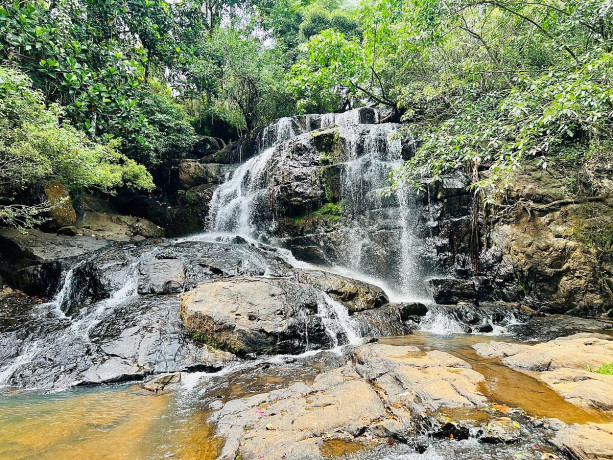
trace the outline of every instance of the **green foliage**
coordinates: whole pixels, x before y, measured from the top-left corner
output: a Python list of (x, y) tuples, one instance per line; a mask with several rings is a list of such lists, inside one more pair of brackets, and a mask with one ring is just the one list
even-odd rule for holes
[(343, 203), (342, 201), (338, 203), (333, 203), (329, 202), (324, 204), (321, 208), (313, 212), (312, 214), (320, 216), (324, 216), (334, 219), (332, 220), (337, 220), (341, 218), (343, 214)]
[(41, 93), (32, 89), (31, 81), (20, 72), (0, 67), (0, 198), (3, 204), (0, 208), (0, 220), (5, 224), (15, 224), (26, 226), (36, 223), (37, 207), (24, 206), (14, 202), (25, 191), (38, 183), (56, 179), (73, 189), (98, 189), (107, 192), (122, 186), (137, 189), (152, 189), (153, 185), (151, 177), (144, 167), (115, 150), (116, 140), (105, 144), (93, 142), (84, 134), (67, 123), (61, 122), (62, 111), (56, 104), (46, 109)]
[(294, 221), (295, 225), (298, 225), (302, 221), (307, 218), (312, 216), (316, 216), (323, 217), (331, 221), (337, 221), (341, 219), (343, 215), (344, 209), (344, 205), (343, 201), (337, 202), (339, 203), (329, 202), (325, 203), (322, 207), (314, 211), (306, 213), (306, 214), (296, 217)]
[(275, 118), (291, 114), (292, 105), (283, 85), (284, 68), (281, 57), (276, 50), (263, 47), (257, 40), (243, 38), (240, 33), (230, 30), (218, 30), (213, 39), (214, 46), (224, 55), (221, 65), (223, 77), (219, 80), (221, 97), (232, 105), (242, 116), (244, 127), (249, 131), (256, 127), (268, 123)]
[(579, 166), (589, 157), (589, 152), (610, 139), (613, 132), (608, 127), (611, 121), (611, 19), (609, 11), (598, 8), (596, 2), (587, 2), (580, 8), (575, 2), (541, 3), (517, 1), (463, 1), (451, 6), (444, 1), (412, 1), (416, 7), (404, 14), (401, 23), (414, 45), (408, 50), (409, 63), (421, 69), (399, 92), (399, 103), (405, 112), (404, 119), (423, 141), (417, 155), (391, 177), (395, 185), (409, 181), (419, 185), (422, 177), (438, 178), (452, 169), (461, 168), (474, 171), (478, 168), (487, 172), (473, 177), (473, 186), (484, 191), (489, 198), (514, 179), (514, 172), (526, 162), (535, 159), (544, 169), (553, 162), (573, 163)]
[(602, 365), (604, 366), (598, 368), (590, 369), (591, 372), (599, 373), (605, 375), (613, 375), (613, 363), (609, 363), (609, 364)]
[(328, 29), (313, 37), (298, 49), (304, 53), (304, 57), (292, 67), (287, 83), (287, 88), (297, 100), (297, 106), (301, 113), (314, 110), (319, 112), (336, 110), (341, 102), (337, 88), (341, 86), (347, 88), (351, 92), (355, 92), (360, 82), (363, 78), (364, 56), (360, 47), (356, 41), (346, 38), (343, 33)]
[[(42, 91), (47, 102), (55, 102), (65, 107), (63, 114), (92, 139), (103, 139), (110, 136), (121, 138), (120, 149), (134, 159), (153, 166), (169, 156), (168, 148), (178, 148), (177, 157), (184, 153), (186, 140), (177, 144), (177, 138), (183, 136), (189, 140), (193, 134), (182, 108), (155, 98), (146, 81), (152, 69), (158, 66), (166, 68), (179, 61), (180, 49), (173, 34), (173, 17), (171, 5), (163, 0), (142, 0), (97, 2), (92, 0), (59, 0), (52, 10), (47, 2), (39, 1), (12, 2), (0, 8), (0, 56), (27, 73), (32, 80), (35, 88)], [(159, 132), (168, 134), (173, 140), (168, 142), (159, 138)], [(171, 74), (178, 68), (173, 65)]]

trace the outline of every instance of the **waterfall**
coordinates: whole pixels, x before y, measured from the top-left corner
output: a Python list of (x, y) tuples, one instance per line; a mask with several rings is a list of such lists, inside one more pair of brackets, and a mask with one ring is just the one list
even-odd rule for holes
[(349, 316), (347, 309), (344, 305), (333, 299), (326, 293), (322, 293), (322, 299), (318, 304), (318, 314), (322, 319), (326, 332), (332, 341), (334, 348), (344, 343), (354, 344), (359, 343), (360, 335), (357, 323)]
[(340, 200), (343, 210), (343, 236), (333, 243), (336, 262), (354, 278), (376, 280), (375, 284), (384, 286), (393, 301), (430, 301), (424, 280), (423, 253), (427, 249), (418, 234), (419, 223), (423, 210), (415, 195), (404, 188), (387, 195), (383, 193), (389, 188), (388, 178), (391, 171), (401, 166), (406, 158), (405, 150), (412, 148), (413, 140), (400, 132), (400, 125), (391, 123), (379, 124), (378, 111), (362, 108), (339, 114), (311, 115), (300, 117), (283, 118), (261, 131), (259, 145), (260, 153), (240, 165), (229, 179), (217, 188), (211, 201), (209, 213), (209, 228), (211, 232), (233, 233), (249, 238), (275, 240), (275, 217), (270, 213), (269, 174), (293, 146), (286, 141), (297, 139), (296, 143), (312, 149), (312, 139), (306, 135), (313, 126), (338, 130), (343, 159), (332, 166), (339, 169)]
[(269, 147), (260, 154), (250, 159), (238, 167), (230, 179), (219, 186), (215, 191), (212, 198), (209, 213), (209, 219), (211, 230), (219, 232), (233, 232), (245, 236), (253, 236), (255, 232), (255, 227), (252, 215), (259, 210), (258, 198), (263, 197), (266, 191), (265, 184), (266, 165), (274, 153), (274, 147)]
[(419, 328), (420, 331), (427, 332), (438, 335), (450, 335), (454, 334), (465, 333), (467, 328), (450, 313), (442, 309), (430, 309), (420, 323)]
[(55, 311), (60, 317), (65, 317), (71, 306), (70, 304), (73, 299), (75, 278), (74, 277), (75, 271), (86, 262), (82, 261), (70, 267), (68, 271), (64, 275), (62, 279), (62, 286), (60, 290), (51, 301), (46, 304), (50, 309)]
[(348, 237), (341, 252), (346, 255), (340, 261), (353, 271), (384, 279), (390, 289), (389, 293), (394, 300), (424, 301), (429, 299), (419, 264), (419, 256), (425, 249), (422, 241), (416, 234), (422, 210), (414, 195), (402, 188), (387, 196), (383, 195), (389, 185), (389, 173), (403, 164), (403, 139), (396, 124), (348, 126), (340, 129), (350, 155), (341, 178), (342, 196), (345, 212), (351, 218), (348, 222)]

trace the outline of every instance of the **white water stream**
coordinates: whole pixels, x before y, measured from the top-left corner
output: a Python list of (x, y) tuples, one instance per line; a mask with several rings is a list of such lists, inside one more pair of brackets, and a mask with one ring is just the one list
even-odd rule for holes
[[(430, 301), (419, 265), (419, 255), (424, 249), (423, 241), (416, 234), (421, 210), (414, 196), (406, 190), (398, 190), (390, 196), (384, 196), (383, 192), (389, 185), (388, 178), (391, 171), (402, 165), (403, 140), (396, 124), (360, 124), (359, 112), (351, 111), (346, 113), (322, 115), (321, 127), (337, 125), (348, 161), (339, 164), (342, 168), (340, 190), (343, 207), (345, 235), (337, 244), (338, 266), (326, 269), (333, 272), (381, 286), (393, 301)], [(304, 132), (292, 118), (284, 118), (264, 130), (260, 143), (260, 153), (239, 166), (230, 178), (216, 189), (211, 202), (209, 216), (209, 229), (211, 234), (228, 233), (259, 241), (274, 241), (274, 233), (262, 230), (261, 223), (266, 212), (265, 208), (269, 172), (277, 156), (282, 154), (283, 142)], [(310, 129), (311, 121), (307, 116), (306, 129)], [(268, 227), (274, 227), (274, 221)]]

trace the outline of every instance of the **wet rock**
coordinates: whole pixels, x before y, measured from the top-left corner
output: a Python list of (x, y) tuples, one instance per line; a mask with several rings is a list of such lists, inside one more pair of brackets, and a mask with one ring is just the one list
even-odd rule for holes
[(552, 340), (559, 337), (567, 336), (581, 332), (590, 332), (610, 330), (613, 326), (612, 322), (588, 318), (582, 318), (560, 315), (549, 315), (545, 316), (535, 316), (522, 324), (518, 324), (510, 327), (510, 330), (516, 338), (522, 341), (547, 340)]
[(216, 138), (208, 136), (203, 136), (195, 142), (193, 147), (192, 154), (198, 158), (200, 158), (218, 151), (223, 147), (222, 143)]
[(475, 287), (473, 282), (469, 280), (465, 280), (449, 278), (436, 278), (428, 280), (428, 286), (434, 300), (437, 304), (455, 304), (461, 302), (473, 302), (477, 300)]
[[(217, 371), (236, 359), (233, 355), (195, 344), (186, 333), (179, 315), (179, 300), (173, 296), (149, 296), (122, 300), (117, 297), (103, 303), (84, 307), (72, 318), (58, 317), (54, 307), (43, 304), (29, 312), (28, 321), (8, 330), (0, 331), (0, 373), (4, 372), (2, 383), (23, 388), (60, 389), (79, 384), (95, 384), (144, 379), (146, 375), (193, 370)], [(21, 355), (20, 364), (11, 368), (12, 361)]]
[[(231, 244), (224, 242), (174, 241), (104, 246), (89, 253), (81, 252), (91, 247), (73, 247), (74, 242), (82, 240), (108, 245), (108, 241), (81, 237), (61, 237), (52, 234), (54, 243), (64, 239), (79, 256), (66, 260), (49, 259), (51, 263), (59, 263), (55, 279), (67, 281), (50, 285), (47, 278), (39, 278), (33, 286), (40, 289), (48, 286), (50, 299), (61, 289), (67, 294), (57, 303), (44, 304), (34, 301), (21, 308), (19, 302), (6, 302), (9, 310), (1, 312), (14, 320), (6, 323), (6, 328), (0, 331), (0, 374), (7, 380), (0, 382), (21, 387), (62, 388), (80, 383), (97, 383), (141, 379), (151, 374), (189, 370), (217, 370), (232, 360), (233, 355), (196, 344), (185, 329), (180, 317), (179, 299), (173, 293), (188, 289), (203, 281), (235, 276), (292, 276), (291, 268), (272, 250), (266, 250), (246, 244)], [(41, 244), (49, 234), (34, 231), (25, 236), (35, 245), (25, 244), (30, 258), (58, 257), (58, 244)], [(297, 333), (282, 343), (296, 343), (298, 348), (305, 349), (305, 318), (295, 317)], [(309, 343), (332, 343), (327, 334), (318, 341), (317, 327), (321, 326), (321, 319), (313, 319), (310, 323)], [(66, 270), (72, 267), (69, 278)], [(35, 239), (41, 233), (43, 239)]]
[(321, 119), (321, 128), (324, 128), (332, 126), (349, 126), (361, 124), (375, 124), (379, 122), (379, 114), (378, 110), (368, 107), (363, 107), (351, 110), (342, 113), (332, 113), (323, 115)]
[(506, 444), (517, 443), (520, 441), (522, 433), (520, 424), (508, 417), (497, 419), (492, 421), (488, 424), (484, 434), (479, 438), (480, 442), (491, 444), (498, 444), (502, 443)]
[(66, 268), (75, 260), (96, 252), (110, 245), (110, 241), (87, 236), (78, 235), (73, 237), (46, 233), (32, 229), (25, 234), (13, 229), (0, 230), (0, 274), (9, 285), (28, 294), (43, 297), (48, 297), (56, 291), (61, 278), (62, 270)]
[(434, 435), (435, 437), (453, 439), (458, 441), (465, 440), (470, 438), (470, 430), (466, 427), (462, 426), (458, 423), (447, 422), (439, 428), (437, 430)]
[(350, 312), (357, 312), (376, 308), (388, 303), (388, 298), (384, 291), (378, 287), (367, 283), (331, 273), (316, 270), (296, 269), (296, 280), (301, 283), (308, 284), (318, 287), (328, 294), (334, 299), (344, 304), (348, 308)]
[(201, 157), (201, 161), (205, 163), (211, 163), (228, 164), (241, 163), (260, 153), (262, 129), (256, 129), (245, 136), (234, 142), (227, 145), (217, 152), (211, 153)]
[(160, 294), (179, 293), (183, 291), (186, 282), (185, 269), (183, 262), (178, 259), (156, 258), (152, 257), (140, 262), (139, 269), (142, 281), (139, 285), (139, 294), (146, 294), (151, 293)]
[(596, 459), (613, 459), (613, 424), (594, 424), (590, 423), (585, 425), (573, 425), (559, 431), (552, 440), (553, 444), (573, 457), (581, 460)]
[(148, 381), (143, 384), (143, 388), (148, 391), (155, 393), (163, 392), (167, 387), (174, 386), (181, 382), (181, 373), (175, 372), (176, 373), (164, 374), (156, 377)]
[(537, 377), (571, 403), (580, 406), (609, 411), (613, 410), (613, 399), (611, 392), (613, 376), (599, 374), (588, 371), (592, 368), (596, 368), (613, 361), (613, 341), (610, 336), (581, 333), (534, 345), (494, 342), (477, 344), (472, 346), (479, 355), (487, 357), (501, 357), (504, 364), (514, 369), (527, 372)]
[(404, 440), (417, 430), (413, 419), (442, 407), (476, 407), (484, 404), (485, 400), (476, 387), (483, 378), (466, 363), (443, 352), (422, 352), (415, 347), (369, 344), (357, 348), (352, 355), (357, 365), (348, 363), (337, 369), (323, 372), (309, 385), (299, 382), (287, 388), (227, 402), (213, 417), (217, 427), (217, 435), (226, 439), (221, 459), (234, 459), (237, 455), (247, 460), (264, 456), (272, 458), (322, 458), (323, 440), (338, 440), (374, 445), (388, 441), (390, 436)]
[(319, 305), (324, 301), (313, 287), (285, 279), (263, 278), (243, 278), (215, 281), (200, 284), (193, 290), (181, 295), (181, 311), (187, 329), (201, 339), (221, 348), (245, 355), (249, 353), (298, 353), (304, 351), (308, 344), (312, 347), (328, 347), (333, 342), (327, 333), (321, 316), (317, 316)]
[(44, 187), (44, 192), (47, 199), (52, 208), (50, 211), (51, 220), (45, 224), (51, 230), (56, 230), (62, 227), (66, 227), (75, 226), (77, 221), (76, 213), (72, 203), (68, 189), (61, 183), (57, 181), (53, 181)]
[(358, 324), (362, 337), (379, 337), (408, 335), (418, 328), (419, 317), (427, 313), (427, 306), (417, 303), (409, 303), (407, 304), (390, 304), (374, 309), (362, 311), (354, 314), (353, 318)]

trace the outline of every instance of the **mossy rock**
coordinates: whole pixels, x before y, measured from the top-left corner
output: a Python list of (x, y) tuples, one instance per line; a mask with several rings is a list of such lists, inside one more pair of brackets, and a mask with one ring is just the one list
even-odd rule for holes
[(76, 225), (77, 217), (68, 189), (63, 184), (58, 181), (53, 181), (45, 186), (44, 191), (47, 199), (52, 207), (50, 212), (51, 220), (48, 225), (50, 229), (55, 230), (64, 227), (71, 227)]
[(341, 157), (342, 153), (340, 139), (340, 134), (338, 128), (336, 128), (317, 131), (313, 131), (311, 134), (313, 140), (313, 144), (315, 148), (320, 155), (319, 162), (323, 165), (335, 164)]

